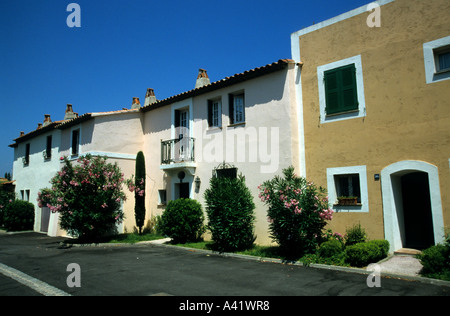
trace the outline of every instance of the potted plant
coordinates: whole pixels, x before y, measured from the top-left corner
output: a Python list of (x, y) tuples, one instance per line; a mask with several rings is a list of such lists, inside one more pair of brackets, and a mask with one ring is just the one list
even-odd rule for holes
[(357, 205), (357, 200), (358, 198), (354, 196), (341, 196), (339, 197), (338, 198), (338, 205)]

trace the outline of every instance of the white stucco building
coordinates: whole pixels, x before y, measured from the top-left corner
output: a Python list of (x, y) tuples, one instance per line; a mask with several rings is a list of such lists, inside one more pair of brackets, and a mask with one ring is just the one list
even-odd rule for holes
[[(71, 105), (67, 106), (65, 119), (57, 122), (47, 122), (41, 127), (27, 134), (22, 134), (11, 146), (15, 150), (14, 177), (19, 198), (28, 200), (36, 206), (35, 230), (47, 232), (52, 236), (64, 234), (58, 227), (56, 214), (49, 215), (48, 209), (39, 209), (36, 201), (38, 190), (50, 186), (49, 181), (60, 168), (60, 157), (67, 156), (74, 160), (86, 154), (107, 156), (110, 162), (116, 162), (128, 179), (135, 171), (135, 159), (137, 152), (142, 150), (145, 155), (147, 176), (146, 199), (147, 219), (162, 213), (168, 200), (189, 197), (203, 202), (203, 195), (215, 170), (226, 165), (232, 172), (241, 173), (246, 177), (247, 184), (255, 198), (257, 243), (269, 243), (265, 206), (258, 199), (258, 185), (280, 173), (282, 169), (292, 165), (299, 168), (299, 125), (296, 106), (295, 79), (297, 67), (293, 61), (285, 59), (210, 83), (206, 70), (200, 69), (194, 89), (162, 100), (156, 100), (153, 89), (148, 89), (143, 107), (137, 98), (133, 98), (131, 109), (108, 112), (88, 113), (78, 116), (73, 110)], [(132, 231), (134, 224), (134, 196), (125, 190), (129, 198), (123, 205), (126, 218), (120, 230)]]

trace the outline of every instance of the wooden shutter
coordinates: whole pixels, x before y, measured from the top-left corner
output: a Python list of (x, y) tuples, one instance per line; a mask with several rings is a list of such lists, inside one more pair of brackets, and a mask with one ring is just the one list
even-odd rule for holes
[(209, 100), (208, 101), (208, 110), (207, 108), (208, 114), (208, 125), (209, 127), (213, 126), (213, 118), (212, 120), (213, 114), (213, 101)]
[(175, 114), (174, 112), (175, 118), (175, 128), (180, 127), (180, 112), (179, 110), (175, 110)]
[(354, 64), (352, 64), (341, 68), (342, 84), (342, 110), (347, 111), (358, 109), (357, 91), (356, 82), (356, 69)]
[(338, 71), (334, 70), (329, 70), (324, 73), (325, 86), (326, 100), (326, 114), (332, 114), (340, 112), (339, 94)]
[(231, 94), (229, 94), (229, 116), (230, 124), (234, 124), (234, 96)]
[(358, 109), (357, 87), (356, 82), (356, 69), (354, 64), (353, 64), (330, 70), (324, 72), (325, 89), (326, 99), (326, 114), (334, 114), (347, 111), (356, 110)]

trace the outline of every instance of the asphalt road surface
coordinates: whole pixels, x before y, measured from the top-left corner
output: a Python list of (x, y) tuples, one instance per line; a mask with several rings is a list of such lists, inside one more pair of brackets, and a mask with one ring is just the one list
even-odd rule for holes
[(66, 248), (61, 246), (62, 238), (54, 238), (35, 233), (23, 233), (21, 234), (0, 234), (0, 296), (68, 295), (77, 296), (166, 296), (189, 297), (191, 301), (181, 300), (174, 308), (194, 308), (206, 310), (209, 306), (192, 303), (215, 297), (221, 297), (221, 303), (213, 308), (232, 308), (246, 308), (236, 297), (252, 298), (257, 301), (262, 298), (252, 307), (271, 308), (270, 297), (315, 296), (370, 296), (374, 295), (395, 296), (449, 296), (450, 287), (392, 278), (381, 278), (379, 287), (368, 287), (367, 282), (367, 275), (362, 274), (273, 263), (266, 263), (177, 248), (146, 244), (142, 245), (79, 247)]

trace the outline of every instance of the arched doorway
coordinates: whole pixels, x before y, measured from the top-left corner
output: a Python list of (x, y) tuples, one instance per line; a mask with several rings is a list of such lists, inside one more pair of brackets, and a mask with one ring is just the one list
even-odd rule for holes
[(402, 248), (411, 248), (422, 249), (443, 241), (443, 237), (444, 229), (438, 171), (436, 166), (420, 161), (401, 161), (385, 167), (381, 172), (383, 207), (383, 211), (385, 234), (385, 239), (389, 241), (391, 246), (391, 252)]

